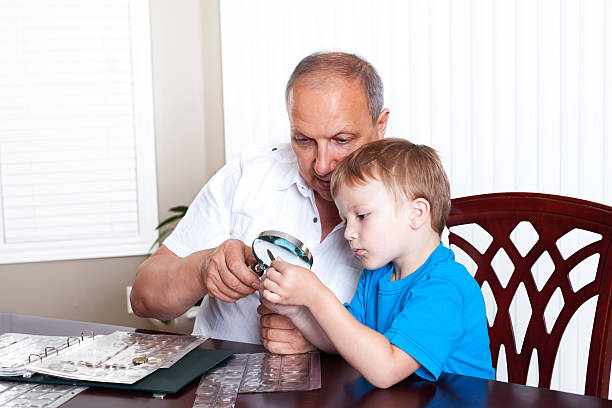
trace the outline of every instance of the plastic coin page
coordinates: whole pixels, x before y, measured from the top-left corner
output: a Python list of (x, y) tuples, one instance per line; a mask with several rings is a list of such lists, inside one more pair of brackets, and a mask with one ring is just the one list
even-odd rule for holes
[(165, 368), (169, 367), (190, 351), (207, 339), (203, 337), (175, 335), (157, 335), (138, 333), (115, 332), (108, 335), (97, 335), (91, 341), (78, 343), (40, 360), (28, 365), (29, 370), (49, 375), (80, 380), (132, 384), (160, 368)]
[(13, 376), (22, 375), (28, 372), (26, 367), (29, 363), (29, 359), (34, 358), (41, 354), (43, 355), (46, 347), (48, 351), (53, 350), (59, 350), (65, 347), (67, 340), (65, 336), (34, 336), (26, 334), (16, 333), (5, 333), (0, 336), (0, 376)]
[(208, 372), (201, 380), (196, 393), (196, 398), (193, 408), (224, 407), (233, 407), (238, 393), (274, 392), (279, 391), (305, 391), (321, 388), (320, 363), (320, 356), (317, 352), (294, 355), (281, 355), (269, 353), (236, 354), (224, 364)]
[(196, 391), (196, 396), (193, 408), (234, 407), (240, 385), (248, 357), (244, 354), (236, 354), (227, 360), (221, 365), (214, 368), (207, 373), (201, 380)]
[(62, 385), (51, 385), (0, 381), (0, 408), (9, 407), (55, 408), (58, 407), (81, 392), (88, 388), (82, 387)]

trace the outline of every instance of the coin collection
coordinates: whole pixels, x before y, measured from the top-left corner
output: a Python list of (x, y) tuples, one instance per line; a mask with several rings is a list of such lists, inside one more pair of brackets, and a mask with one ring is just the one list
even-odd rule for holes
[(56, 408), (86, 389), (88, 387), (82, 387), (63, 385), (58, 385), (38, 384), (0, 381), (0, 408), (11, 407), (51, 408)]
[(56, 355), (30, 365), (30, 369), (39, 373), (80, 380), (131, 384), (145, 377), (159, 368), (165, 368), (169, 367), (190, 351), (202, 343), (206, 338), (194, 336), (170, 335), (155, 335), (139, 333), (115, 332), (104, 336), (96, 336), (95, 340), (81, 347), (75, 346), (66, 349)]
[(225, 363), (209, 371), (201, 380), (196, 392), (196, 397), (193, 408), (234, 407), (238, 393), (273, 392), (278, 391), (302, 391), (320, 388), (320, 366), (318, 353), (310, 353), (294, 355), (281, 355), (269, 353), (253, 353), (249, 354), (236, 354)]
[(40, 355), (44, 356), (44, 350), (47, 349), (47, 354), (51, 349), (58, 350), (66, 346), (67, 341), (65, 336), (46, 336), (38, 335), (34, 336), (26, 334), (16, 333), (8, 333), (0, 335), (0, 376), (14, 376), (26, 374), (28, 371), (26, 367), (32, 358), (38, 359)]
[(56, 343), (60, 340), (41, 336), (9, 334), (0, 336), (0, 370), (5, 376), (18, 375), (23, 372), (34, 372), (64, 378), (88, 381), (131, 384), (150, 374), (159, 368), (168, 368), (185, 355), (205, 341), (206, 337), (177, 335), (158, 335), (118, 331), (111, 334), (61, 338), (61, 346)]

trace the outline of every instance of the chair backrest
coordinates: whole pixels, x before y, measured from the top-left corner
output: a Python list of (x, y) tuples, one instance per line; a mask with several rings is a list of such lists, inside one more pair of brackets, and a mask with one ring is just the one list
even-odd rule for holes
[[(447, 225), (450, 230), (449, 243), (462, 249), (476, 264), (475, 278), (481, 287), (486, 283), (495, 300), (497, 310), (493, 323), (489, 325), (490, 346), (494, 367), (496, 367), (501, 345), (505, 347), (509, 382), (525, 384), (533, 350), (537, 350), (539, 372), (538, 387), (550, 388), (554, 363), (561, 339), (570, 320), (580, 306), (593, 297), (598, 295), (589, 351), (584, 394), (607, 398), (612, 347), (611, 324), (612, 256), (612, 207), (573, 198), (535, 193), (495, 193), (453, 199)], [(524, 287), (532, 310), (520, 352), (517, 353), (514, 332), (510, 316), (510, 306), (520, 285)], [(487, 248), (479, 248), (455, 232), (460, 225), (476, 224), (489, 233), (492, 239)], [(570, 255), (563, 253), (560, 239), (575, 230), (591, 231), (579, 234), (594, 235), (593, 241)], [(579, 288), (570, 276), (577, 265), (598, 253), (598, 260), (592, 271), (593, 280)], [(561, 290), (563, 305), (552, 327), (547, 330), (545, 319), (545, 310), (553, 294)], [(514, 268), (509, 278), (500, 278), (494, 267), (494, 259), (500, 250), (506, 253)], [(547, 280), (538, 282), (531, 270), (542, 256), (549, 258), (552, 270)], [(516, 230), (519, 225), (530, 227), (533, 239), (526, 248), (516, 247)]]

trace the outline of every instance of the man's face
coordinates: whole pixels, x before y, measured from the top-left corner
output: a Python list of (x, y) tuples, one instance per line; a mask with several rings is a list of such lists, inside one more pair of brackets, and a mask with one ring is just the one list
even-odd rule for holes
[(330, 181), (332, 173), (338, 163), (346, 156), (364, 144), (384, 137), (388, 113), (386, 109), (380, 114), (376, 124), (372, 122), (365, 95), (359, 82), (336, 79), (327, 81), (318, 87), (310, 87), (297, 82), (293, 89), (288, 108), (291, 128), (292, 147), (297, 158), (300, 174), (308, 185), (322, 198), (331, 202)]

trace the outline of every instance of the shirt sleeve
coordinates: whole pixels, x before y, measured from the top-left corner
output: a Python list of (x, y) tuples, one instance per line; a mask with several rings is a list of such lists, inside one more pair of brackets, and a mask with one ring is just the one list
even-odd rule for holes
[(235, 192), (241, 177), (241, 167), (238, 159), (227, 164), (216, 173), (201, 190), (189, 207), (188, 211), (168, 238), (164, 241), (164, 245), (178, 256), (185, 257), (196, 251), (216, 247), (230, 237), (230, 213)]
[(448, 280), (437, 278), (422, 283), (413, 288), (404, 305), (403, 309), (395, 318), (390, 327), (384, 334), (390, 342), (400, 348), (420, 363), (421, 367), (415, 373), (428, 380), (437, 380), (454, 348), (464, 333), (463, 314), (463, 296), (455, 284)]
[(365, 299), (366, 293), (365, 289), (366, 285), (366, 280), (368, 273), (364, 270), (361, 275), (358, 282), (356, 291), (350, 303), (345, 303), (344, 305), (350, 313), (354, 316), (356, 320), (365, 325)]

